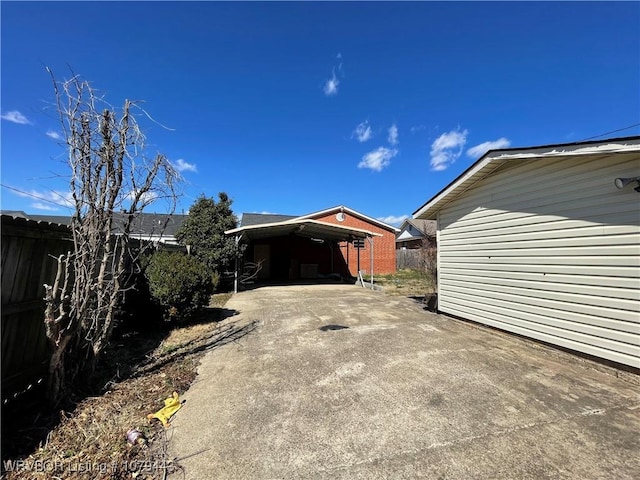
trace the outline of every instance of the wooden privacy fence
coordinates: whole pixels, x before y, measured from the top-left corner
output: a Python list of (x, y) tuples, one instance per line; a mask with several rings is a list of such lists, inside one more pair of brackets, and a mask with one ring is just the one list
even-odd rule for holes
[(423, 254), (421, 249), (397, 249), (396, 252), (396, 270), (405, 269), (418, 269), (424, 266)]
[(2, 305), (1, 318), (2, 396), (4, 400), (46, 375), (50, 352), (44, 329), (44, 284), (54, 284), (57, 263), (53, 257), (71, 251), (73, 246), (67, 226), (2, 215), (1, 220), (2, 263), (1, 280), (1, 301)]

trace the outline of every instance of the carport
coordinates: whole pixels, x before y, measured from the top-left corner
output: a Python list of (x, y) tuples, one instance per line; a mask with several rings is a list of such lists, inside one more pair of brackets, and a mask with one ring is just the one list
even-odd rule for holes
[(310, 219), (294, 219), (286, 221), (246, 226), (226, 231), (225, 235), (234, 235), (237, 246), (243, 243), (247, 246), (244, 257), (236, 263), (234, 289), (237, 293), (246, 261), (261, 265), (261, 279), (270, 280), (286, 280), (309, 279), (336, 276), (341, 276), (345, 270), (343, 266), (345, 260), (336, 244), (340, 242), (370, 242), (369, 256), (371, 280), (373, 285), (374, 251), (372, 237), (381, 235), (367, 230), (322, 222)]

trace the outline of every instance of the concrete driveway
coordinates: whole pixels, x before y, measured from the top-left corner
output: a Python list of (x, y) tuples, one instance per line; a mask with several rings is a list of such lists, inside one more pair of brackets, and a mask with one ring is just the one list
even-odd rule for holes
[(630, 381), (638, 378), (630, 373), (626, 381), (574, 356), (443, 316), (427, 313), (413, 300), (350, 286), (348, 285), (266, 287), (236, 294), (226, 306), (240, 313), (226, 322), (259, 322), (259, 327), (239, 341), (206, 353), (196, 381), (185, 395), (186, 403), (176, 416), (170, 431), (170, 455), (178, 459), (187, 479), (354, 479), (358, 478), (509, 479), (519, 478), (640, 479), (640, 388)]

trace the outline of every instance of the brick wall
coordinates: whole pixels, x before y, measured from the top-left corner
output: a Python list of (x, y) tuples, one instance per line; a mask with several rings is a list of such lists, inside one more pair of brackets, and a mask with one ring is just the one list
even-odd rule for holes
[[(338, 273), (344, 276), (350, 275), (344, 260), (337, 249), (326, 243), (318, 243), (308, 238), (292, 236), (282, 236), (253, 241), (247, 251), (246, 260), (254, 262), (263, 261), (263, 269), (257, 277), (261, 279), (284, 280), (296, 280), (301, 278), (301, 265), (310, 264), (317, 265), (317, 273), (322, 274)], [(256, 258), (256, 248), (261, 246), (267, 246), (266, 250), (262, 249), (263, 253), (268, 252), (268, 259)]]
[[(395, 233), (353, 215), (348, 212), (344, 211), (345, 219), (341, 222), (337, 220), (336, 215), (337, 211), (333, 211), (322, 216), (313, 217), (314, 220), (350, 227), (360, 228), (375, 233), (381, 234), (383, 237), (373, 237), (374, 245), (374, 273), (384, 274), (395, 273), (396, 269), (396, 254)], [(345, 262), (348, 266), (350, 275), (357, 276), (357, 250), (352, 244), (345, 242), (340, 242), (340, 250)], [(369, 241), (365, 240), (365, 247), (360, 250), (360, 269), (370, 273), (370, 248)]]

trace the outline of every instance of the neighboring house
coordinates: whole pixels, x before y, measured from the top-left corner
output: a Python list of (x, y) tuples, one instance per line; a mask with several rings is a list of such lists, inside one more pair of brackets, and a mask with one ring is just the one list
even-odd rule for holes
[[(160, 243), (173, 246), (178, 244), (174, 235), (187, 217), (187, 215), (148, 213), (142, 213), (134, 220), (130, 234), (130, 238), (150, 241), (154, 243)], [(15, 218), (22, 218), (33, 221), (64, 225), (70, 225), (71, 221), (71, 216), (61, 216), (28, 214), (22, 211), (7, 211), (3, 210), (1, 214), (11, 216)], [(118, 213), (114, 213), (114, 233), (119, 234), (122, 229), (124, 218), (124, 214)]]
[(418, 249), (424, 246), (427, 239), (429, 246), (435, 246), (436, 228), (436, 222), (432, 220), (413, 219), (409, 218), (404, 221), (400, 227), (400, 231), (396, 237), (396, 249)]
[(6, 210), (2, 210), (0, 214), (5, 215), (15, 218), (20, 218), (36, 222), (41, 222), (54, 224), (61, 225), (69, 225), (71, 220), (70, 216), (39, 215), (32, 214), (28, 214), (23, 211)]
[(438, 310), (443, 312), (569, 349), (637, 368), (640, 364), (640, 136), (599, 141), (490, 151), (414, 213), (414, 218), (437, 220), (438, 270)]
[[(139, 239), (172, 246), (178, 245), (175, 235), (182, 224), (188, 216), (176, 214), (142, 213), (137, 216), (133, 223), (129, 238)], [(118, 233), (123, 224), (123, 214), (115, 214), (114, 218), (115, 232)]]
[(248, 263), (259, 263), (262, 267), (258, 273), (258, 279), (286, 281), (309, 278), (343, 277), (356, 277), (359, 269), (369, 274), (373, 272), (383, 274), (395, 272), (395, 235), (399, 229), (344, 206), (338, 206), (332, 208), (301, 216), (244, 213), (239, 227), (224, 233), (235, 236), (237, 241), (246, 244), (244, 261)]

